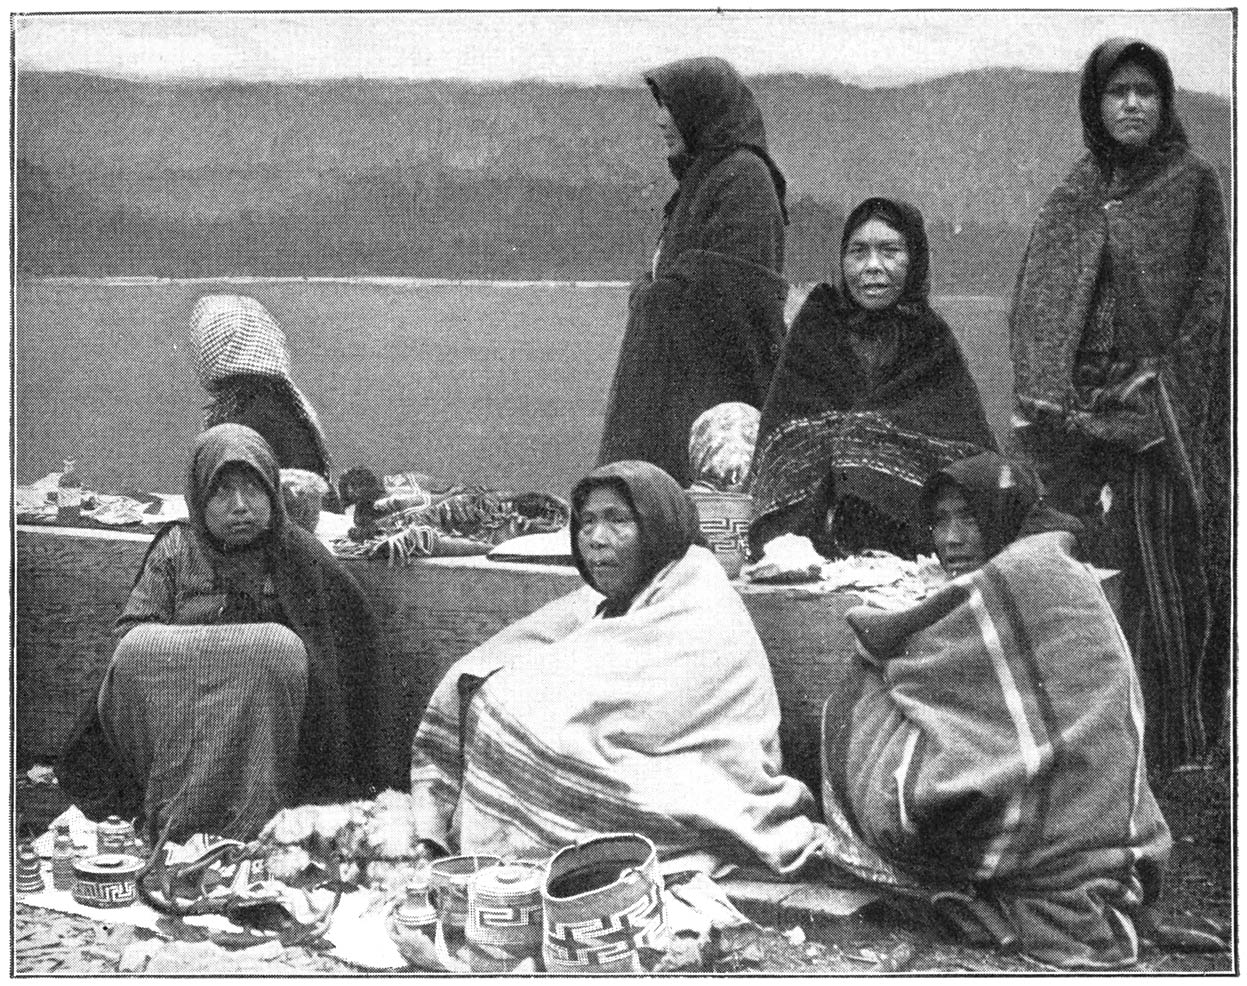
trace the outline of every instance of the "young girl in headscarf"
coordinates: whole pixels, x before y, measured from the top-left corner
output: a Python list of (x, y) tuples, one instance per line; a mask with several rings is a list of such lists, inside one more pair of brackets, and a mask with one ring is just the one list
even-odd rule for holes
[(769, 154), (764, 124), (753, 94), (732, 66), (719, 58), (697, 58), (676, 62), (653, 71), (646, 79), (658, 106), (659, 124), (666, 140), (669, 165), (680, 185), (665, 207), (664, 225), (650, 273), (633, 288), (628, 323), (607, 405), (599, 462), (635, 459), (656, 463), (683, 485), (688, 486), (687, 442), (691, 426), (704, 410), (726, 401), (761, 406), (782, 343), (787, 285), (782, 276), (785, 222), (785, 180)]
[(1170, 833), (1147, 784), (1140, 688), (1128, 648), (1095, 573), (1071, 553), (1080, 523), (1045, 504), (1037, 474), (1026, 465), (986, 452), (935, 472), (921, 492), (919, 514), (952, 581), (912, 607), (890, 611), (860, 607), (848, 612), (862, 658), (860, 693), (850, 713), (829, 703), (824, 713), (824, 812), (831, 834), (825, 853), (839, 867), (904, 895), (925, 899), (974, 942), (1019, 950), (1052, 966), (1102, 968), (1132, 964), (1138, 957), (1140, 932), (1148, 931), (1171, 846)]
[(297, 800), (360, 796), (379, 783), (401, 784), (401, 765), (377, 764), (374, 676), (384, 667), (379, 634), (369, 606), (356, 582), (315, 538), (287, 520), (273, 451), (256, 431), (236, 424), (211, 427), (197, 439), (187, 476), (188, 521), (169, 524), (154, 538), (114, 632), (115, 650), (102, 684), (93, 693), (58, 769), (60, 783), (88, 815), (142, 815), (149, 840), (164, 835), (178, 841), (198, 832), (250, 839), (278, 809)]
[(1036, 463), (1053, 503), (1083, 520), (1082, 547), (1089, 561), (1124, 572), (1123, 623), (1144, 684), (1153, 761), (1165, 769), (1201, 756), (1208, 733), (1216, 734), (1228, 679), (1230, 587), (1229, 475), (1230, 315), (1228, 236), (1221, 189), (1216, 170), (1190, 151), (1176, 109), (1173, 76), (1163, 53), (1140, 40), (1112, 39), (1095, 48), (1084, 68), (1079, 99), (1086, 153), (1046, 203), (1034, 227), (1015, 289), (1010, 324), (1016, 391), (1014, 442), (1018, 454)]
[(811, 291), (794, 322), (762, 412), (753, 467), (753, 519), (749, 538), (755, 556), (773, 538), (786, 532), (806, 536), (823, 555), (836, 558), (873, 548), (912, 558), (922, 537), (910, 526), (918, 492), (927, 475), (948, 462), (996, 447), (975, 383), (949, 325), (929, 307), (929, 248), (922, 215), (913, 205), (873, 197), (856, 206), (846, 221), (841, 241), (838, 285), (820, 284)]

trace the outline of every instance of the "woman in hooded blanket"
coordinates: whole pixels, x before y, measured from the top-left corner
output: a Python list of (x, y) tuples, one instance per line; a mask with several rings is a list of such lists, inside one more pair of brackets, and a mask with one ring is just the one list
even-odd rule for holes
[[(330, 483), (330, 464), (323, 429), (312, 405), (290, 377), (290, 356), (285, 334), (267, 309), (254, 298), (238, 295), (208, 295), (199, 299), (192, 310), (191, 323), (198, 351), (197, 370), (199, 381), (213, 400), (205, 410), (204, 429), (228, 422), (244, 425), (260, 433), (273, 451), (281, 469), (297, 469), (313, 473)], [(337, 508), (330, 484), (330, 508)]]
[(154, 538), (114, 632), (115, 650), (101, 684), (93, 690), (57, 769), (60, 784), (89, 817), (141, 816), (148, 840), (164, 836), (179, 841), (197, 832), (252, 839), (279, 808), (303, 800), (343, 800), (384, 784), (402, 784), (402, 770), (382, 768), (377, 758), (375, 675), (384, 666), (379, 630), (359, 586), (318, 540), (286, 519), (274, 454), (257, 431), (227, 423), (207, 430), (196, 441), (187, 478), (188, 521), (168, 524)]
[(976, 943), (1016, 947), (1044, 963), (1064, 967), (1109, 967), (1133, 963), (1138, 955), (1138, 930), (1150, 928), (1147, 909), (1159, 893), (1172, 839), (1146, 780), (1141, 692), (1128, 647), (1095, 573), (1071, 554), (1079, 522), (1046, 506), (1037, 474), (1028, 466), (986, 452), (936, 472), (922, 490), (920, 512), (951, 581), (911, 608), (893, 611), (856, 607), (847, 617), (857, 636), (862, 686), (850, 716), (828, 705), (823, 718), (823, 809), (831, 834), (824, 853), (836, 866), (904, 895), (926, 899)]
[(1191, 152), (1174, 104), (1174, 81), (1164, 54), (1143, 42), (1115, 38), (1096, 47), (1083, 71), (1079, 101), (1086, 152), (1037, 217), (1015, 289), (1010, 320), (1016, 395), (1013, 446), (1038, 467), (1053, 503), (1084, 521), (1083, 551), (1089, 561), (1124, 572), (1123, 622), (1144, 685), (1153, 763), (1165, 769), (1201, 756), (1207, 735), (1218, 734), (1230, 664), (1229, 411), (1230, 407), (1229, 278), (1227, 226), (1219, 179), (1211, 166)]
[(872, 197), (856, 207), (846, 221), (840, 246), (840, 285), (818, 284), (810, 293), (793, 324), (763, 409), (754, 464), (751, 546), (755, 557), (772, 538), (788, 532), (809, 537), (822, 555), (835, 558), (879, 548), (911, 559), (923, 538), (911, 525), (919, 489), (927, 476), (946, 463), (996, 447), (977, 388), (950, 327), (930, 306), (929, 247), (922, 214), (910, 204)]
[(687, 444), (691, 426), (703, 411), (720, 403), (737, 401), (760, 407), (783, 342), (786, 285), (783, 275), (785, 179), (770, 156), (762, 117), (751, 91), (730, 64), (716, 57), (675, 61), (645, 78), (656, 100), (678, 189), (666, 204), (664, 225), (650, 273), (633, 287), (628, 323), (608, 400), (599, 463), (635, 458), (659, 465), (682, 485), (688, 485)]
[(599, 467), (573, 489), (572, 541), (575, 563), (588, 585), (524, 618), (460, 660), (441, 682), (424, 714), (413, 744), (411, 785), (419, 835), (455, 852), (492, 854), (507, 858), (544, 858), (563, 846), (597, 834), (632, 830), (653, 839), (663, 859), (686, 856), (694, 866), (712, 867), (720, 860), (763, 862), (779, 872), (799, 869), (816, 847), (822, 829), (812, 821), (813, 799), (802, 783), (782, 773), (778, 736), (779, 706), (767, 658), (746, 610), (711, 552), (698, 545), (697, 509), (673, 478), (649, 463), (630, 461)]

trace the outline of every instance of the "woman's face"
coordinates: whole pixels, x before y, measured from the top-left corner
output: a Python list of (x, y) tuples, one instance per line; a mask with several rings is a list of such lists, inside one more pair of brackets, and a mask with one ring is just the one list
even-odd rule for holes
[(641, 547), (639, 523), (631, 507), (614, 488), (600, 485), (591, 489), (579, 512), (578, 548), (595, 589), (611, 599), (626, 597), (634, 591), (641, 578)]
[(1117, 143), (1128, 146), (1143, 146), (1149, 143), (1159, 127), (1161, 107), (1160, 91), (1152, 72), (1136, 62), (1128, 62), (1119, 66), (1110, 77), (1101, 100), (1102, 119), (1107, 132)]
[(961, 490), (953, 486), (946, 486), (940, 490), (935, 505), (931, 534), (941, 566), (953, 577), (975, 571), (987, 561), (983, 536), (978, 524)]
[(252, 469), (241, 465), (230, 465), (221, 470), (209, 492), (204, 512), (206, 525), (209, 531), (220, 543), (232, 547), (241, 547), (251, 543), (268, 529), (272, 512), (272, 504), (266, 487)]
[(864, 308), (871, 310), (883, 309), (897, 303), (904, 290), (909, 269), (910, 259), (905, 239), (899, 232), (875, 216), (857, 228), (848, 239), (842, 260), (844, 280), (853, 299)]
[(656, 118), (658, 126), (663, 136), (667, 149), (667, 155), (670, 159), (686, 152), (686, 147), (683, 137), (669, 109), (664, 104), (658, 104)]

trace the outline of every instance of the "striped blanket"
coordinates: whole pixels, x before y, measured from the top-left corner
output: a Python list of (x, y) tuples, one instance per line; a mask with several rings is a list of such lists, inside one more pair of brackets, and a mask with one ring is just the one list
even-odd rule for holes
[(706, 853), (716, 861), (762, 861), (777, 871), (793, 871), (804, 863), (821, 839), (821, 828), (809, 819), (815, 804), (804, 784), (782, 773), (778, 738), (779, 706), (767, 659), (745, 608), (711, 553), (697, 546), (662, 570), (622, 617), (602, 618), (594, 614), (602, 596), (587, 587), (545, 606), (461, 659), (441, 682), (425, 712), (412, 749), (412, 794), (420, 835), (460, 852), (535, 859), (593, 834), (635, 830), (654, 840), (663, 858)]
[(824, 803), (831, 836), (825, 852), (832, 861), (866, 879), (924, 893), (975, 940), (1017, 946), (1052, 965), (1101, 967), (1128, 964), (1138, 957), (1134, 917), (1157, 893), (1171, 838), (1145, 779), (1141, 693), (1128, 648), (1094, 574), (1070, 555), (1072, 536), (1061, 531), (1019, 539), (982, 568), (914, 607), (881, 616), (851, 611), (863, 652), (870, 654), (859, 698), (847, 722), (824, 716)]

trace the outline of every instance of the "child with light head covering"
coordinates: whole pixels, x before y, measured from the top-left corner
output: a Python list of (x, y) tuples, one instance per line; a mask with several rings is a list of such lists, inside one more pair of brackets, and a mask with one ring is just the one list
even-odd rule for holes
[[(225, 423), (241, 424), (260, 432), (272, 449), (282, 470), (304, 470), (330, 481), (330, 461), (320, 420), (311, 404), (290, 377), (290, 356), (285, 334), (267, 309), (257, 300), (244, 295), (208, 295), (199, 299), (190, 316), (198, 353), (197, 372), (201, 384), (213, 399), (205, 411), (204, 428)], [(336, 500), (330, 495), (330, 509), (336, 508)]]

